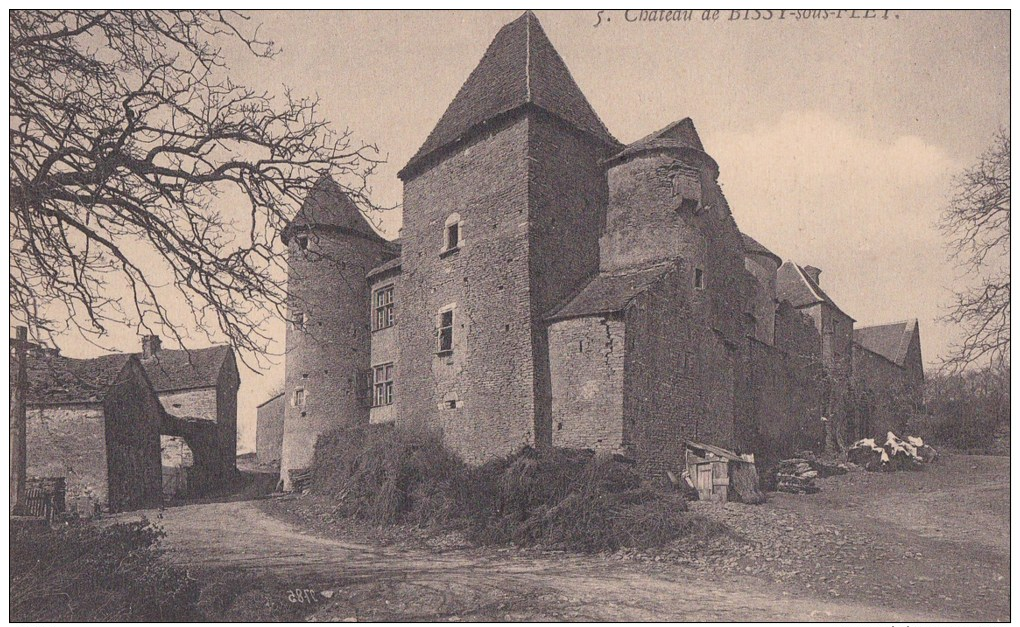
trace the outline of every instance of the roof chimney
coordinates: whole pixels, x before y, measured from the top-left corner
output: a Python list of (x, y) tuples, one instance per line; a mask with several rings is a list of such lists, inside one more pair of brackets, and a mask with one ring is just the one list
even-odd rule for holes
[(142, 337), (142, 359), (149, 359), (155, 357), (160, 352), (161, 346), (161, 338), (157, 335), (147, 335)]
[(803, 268), (804, 272), (808, 275), (815, 284), (820, 286), (820, 275), (822, 271), (818, 268), (813, 266), (808, 265)]

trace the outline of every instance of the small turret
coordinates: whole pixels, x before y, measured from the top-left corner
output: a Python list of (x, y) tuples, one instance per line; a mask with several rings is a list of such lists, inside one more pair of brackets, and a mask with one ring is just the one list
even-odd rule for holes
[(700, 213), (712, 203), (712, 187), (718, 174), (718, 166), (706, 152), (690, 118), (685, 118), (629, 145), (608, 161), (609, 205), (606, 230), (601, 242), (602, 270), (607, 271), (682, 257), (693, 263), (704, 258), (704, 243), (700, 233)]
[(323, 177), (314, 185), (300, 210), (281, 235), (288, 248), (288, 305), (286, 343), (284, 435), (281, 456), (281, 473), (286, 490), (291, 488), (290, 471), (306, 468), (310, 464), (318, 435), (337, 427), (368, 423), (369, 411), (362, 394), (363, 375), (370, 367), (370, 319), (368, 313), (370, 289), (366, 274), (372, 268), (394, 257), (393, 246), (377, 234), (342, 188), (329, 177)]

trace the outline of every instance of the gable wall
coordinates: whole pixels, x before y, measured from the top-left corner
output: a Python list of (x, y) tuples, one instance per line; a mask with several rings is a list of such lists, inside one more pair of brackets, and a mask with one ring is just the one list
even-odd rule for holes
[(29, 407), (27, 412), (26, 431), (27, 456), (26, 475), (30, 477), (64, 477), (66, 481), (66, 505), (68, 512), (88, 517), (107, 506), (108, 493), (106, 432), (103, 410), (100, 405), (82, 406), (67, 405), (55, 407)]
[(104, 402), (109, 492), (109, 508), (113, 511), (124, 511), (158, 505), (162, 497), (162, 472), (160, 438), (161, 410), (159, 399), (147, 384), (137, 362), (131, 361), (117, 384), (111, 387)]

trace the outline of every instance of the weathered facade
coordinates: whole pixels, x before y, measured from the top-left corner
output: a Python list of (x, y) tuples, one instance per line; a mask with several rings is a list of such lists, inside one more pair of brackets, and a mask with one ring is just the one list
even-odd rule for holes
[(63, 478), (66, 483), (66, 507), (71, 514), (91, 516), (102, 511), (122, 511), (158, 505), (161, 501), (160, 429), (161, 411), (158, 399), (138, 360), (129, 355), (114, 355), (92, 359), (69, 359), (41, 348), (28, 353), (28, 407), (26, 424), (27, 476), (37, 478)]
[(257, 460), (260, 465), (279, 466), (281, 457), (283, 437), (285, 407), (286, 403), (285, 393), (282, 391), (256, 407), (256, 452)]
[(825, 444), (825, 422), (843, 423), (853, 380), (853, 321), (820, 289), (815, 269), (786, 262), (738, 229), (719, 184), (720, 168), (702, 144), (692, 121), (686, 117), (626, 147), (615, 139), (596, 115), (531, 12), (502, 28), (418, 152), (398, 174), (404, 183), (403, 224), (399, 244), (383, 242), (335, 183), (320, 181), (286, 234), (294, 299), (288, 331), (283, 473), (309, 464), (316, 436), (337, 425), (370, 423), (420, 424), (440, 431), (449, 447), (471, 462), (482, 462), (530, 445), (604, 449), (632, 456), (650, 475), (681, 467), (686, 439), (771, 455)]
[(860, 433), (865, 435), (882, 434), (890, 430), (901, 434), (912, 417), (922, 410), (924, 387), (924, 377), (918, 323), (916, 319), (887, 324), (864, 327), (853, 330), (853, 367), (855, 405), (854, 414)]
[[(236, 473), (237, 411), (237, 395), (240, 379), (233, 351), (228, 345), (189, 350), (163, 350), (159, 336), (148, 336), (143, 339), (143, 351), (136, 355), (155, 391), (163, 410), (160, 429), (163, 441), (165, 467), (170, 474), (186, 473), (185, 483), (189, 495), (203, 494), (229, 485), (234, 481)], [(181, 489), (170, 490), (175, 495), (184, 496)], [(175, 478), (172, 482), (179, 487), (183, 483)]]

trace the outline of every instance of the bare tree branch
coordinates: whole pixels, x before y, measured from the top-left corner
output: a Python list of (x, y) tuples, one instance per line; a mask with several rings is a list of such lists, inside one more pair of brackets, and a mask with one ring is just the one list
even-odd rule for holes
[(1010, 135), (1006, 128), (997, 133), (993, 146), (982, 155), (977, 164), (962, 173), (956, 180), (955, 193), (941, 217), (940, 229), (947, 238), (951, 257), (963, 269), (974, 278), (975, 285), (956, 291), (953, 305), (943, 319), (964, 329), (964, 337), (945, 360), (945, 366), (952, 370), (958, 370), (974, 364), (988, 365), (997, 368), (1008, 364), (1010, 343), (1010, 277), (1009, 260), (1010, 238)]
[[(229, 11), (146, 11), (34, 10), (10, 12), (10, 314), (28, 325), (39, 338), (71, 327), (92, 338), (102, 337), (111, 323), (135, 325), (139, 332), (161, 331), (181, 341), (180, 329), (196, 324), (225, 335), (236, 348), (258, 354), (269, 345), (263, 323), (282, 314), (287, 298), (281, 256), (273, 249), (279, 235), (316, 179), (332, 175), (363, 212), (375, 211), (366, 182), (380, 160), (376, 146), (356, 143), (350, 131), (334, 132), (318, 114), (318, 101), (284, 92), (282, 99), (235, 84), (227, 77), (219, 43), (238, 42), (258, 58), (275, 54), (272, 42), (261, 40), (244, 15)], [(217, 210), (226, 199), (241, 201), (240, 221)], [(170, 299), (187, 304), (191, 320), (181, 320), (178, 306), (167, 308)]]

